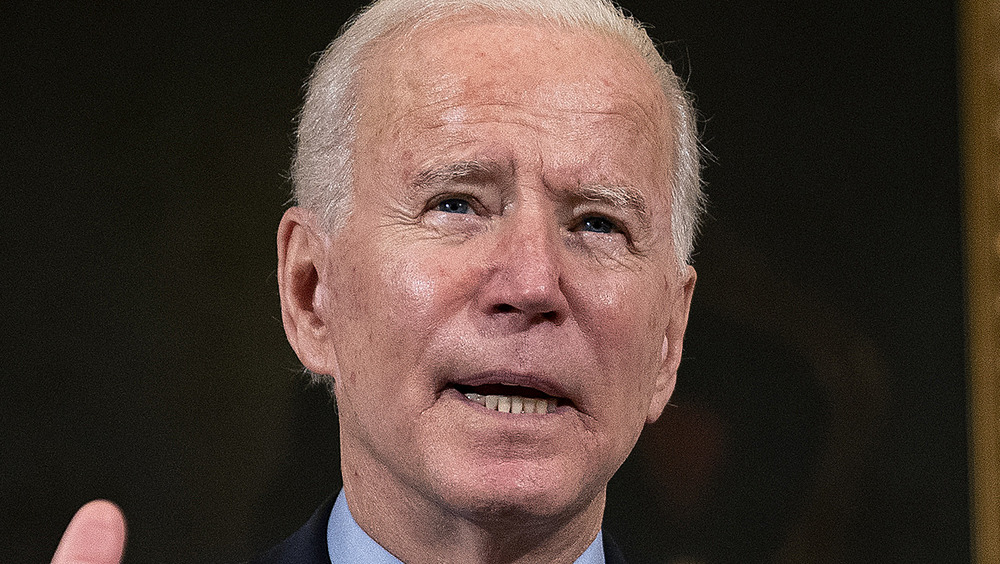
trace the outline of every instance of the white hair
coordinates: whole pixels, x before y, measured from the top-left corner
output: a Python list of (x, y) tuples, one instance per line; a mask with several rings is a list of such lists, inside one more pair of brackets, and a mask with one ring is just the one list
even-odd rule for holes
[(325, 228), (335, 230), (344, 224), (351, 208), (353, 173), (353, 156), (358, 118), (359, 69), (377, 41), (449, 18), (464, 15), (479, 15), (502, 21), (530, 21), (550, 25), (558, 29), (593, 31), (610, 35), (636, 50), (656, 76), (668, 102), (670, 137), (673, 145), (671, 185), (671, 232), (679, 266), (689, 262), (704, 200), (700, 177), (701, 156), (694, 105), (670, 65), (664, 61), (642, 25), (607, 0), (378, 0), (349, 20), (319, 59), (308, 81), (306, 94), (298, 125), (296, 149), (291, 171), (295, 203), (316, 212)]

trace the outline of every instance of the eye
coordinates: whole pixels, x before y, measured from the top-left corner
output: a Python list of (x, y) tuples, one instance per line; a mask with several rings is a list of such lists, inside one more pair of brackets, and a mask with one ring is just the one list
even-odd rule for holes
[(438, 203), (435, 209), (440, 212), (459, 214), (468, 214), (472, 212), (471, 205), (467, 200), (458, 198), (449, 198)]
[(618, 226), (610, 220), (601, 216), (590, 216), (584, 218), (580, 223), (579, 230), (584, 231), (607, 234), (619, 231)]

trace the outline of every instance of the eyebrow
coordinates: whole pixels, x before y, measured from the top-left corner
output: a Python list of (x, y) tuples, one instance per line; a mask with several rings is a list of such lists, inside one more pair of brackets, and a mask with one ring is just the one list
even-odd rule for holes
[(644, 196), (635, 188), (625, 185), (582, 184), (572, 191), (572, 195), (585, 200), (598, 202), (612, 207), (630, 209), (634, 211), (644, 225), (650, 225), (650, 217)]
[(414, 187), (423, 187), (473, 178), (493, 178), (503, 175), (502, 166), (496, 162), (477, 160), (468, 160), (448, 164), (422, 171), (417, 175), (413, 182)]

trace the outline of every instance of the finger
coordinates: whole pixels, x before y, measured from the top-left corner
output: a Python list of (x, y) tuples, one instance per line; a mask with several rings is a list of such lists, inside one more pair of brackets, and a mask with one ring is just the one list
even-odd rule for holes
[(86, 504), (77, 511), (67, 528), (52, 559), (51, 564), (120, 564), (126, 539), (126, 527), (124, 517), (120, 509), (112, 502), (105, 500), (95, 500)]

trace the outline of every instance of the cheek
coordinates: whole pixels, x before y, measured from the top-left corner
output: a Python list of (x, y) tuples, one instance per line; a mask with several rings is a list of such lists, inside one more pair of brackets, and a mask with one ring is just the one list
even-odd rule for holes
[(592, 285), (580, 292), (582, 303), (588, 304), (584, 311), (580, 312), (581, 326), (594, 341), (595, 345), (603, 347), (619, 361), (614, 364), (629, 363), (644, 364), (651, 350), (659, 352), (663, 334), (665, 327), (659, 294), (648, 287), (626, 280), (615, 280), (599, 285)]
[[(431, 252), (418, 246), (398, 249), (391, 253), (376, 267), (376, 273), (368, 283), (369, 287), (361, 287), (356, 290), (370, 296), (368, 323), (374, 326), (376, 331), (382, 334), (386, 345), (391, 345), (397, 353), (412, 361), (424, 350), (426, 341), (471, 303), (471, 296), (480, 281), (476, 271), (465, 263), (457, 253), (447, 253), (437, 249)], [(411, 350), (400, 350), (401, 346)]]
[(602, 391), (607, 398), (614, 398), (609, 407), (619, 410), (614, 416), (622, 424), (631, 424), (632, 415), (641, 411), (644, 419), (657, 374), (665, 329), (665, 323), (659, 302), (659, 293), (644, 285), (619, 280), (597, 287), (590, 287), (593, 291), (585, 301), (591, 305), (578, 314), (580, 325), (597, 354), (600, 363), (607, 368)]
[(419, 261), (405, 261), (388, 266), (381, 277), (385, 286), (386, 300), (384, 305), (398, 316), (404, 316), (413, 320), (424, 319), (431, 315), (436, 300), (440, 299), (442, 292), (442, 272), (432, 264), (423, 264)]

